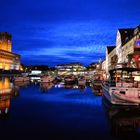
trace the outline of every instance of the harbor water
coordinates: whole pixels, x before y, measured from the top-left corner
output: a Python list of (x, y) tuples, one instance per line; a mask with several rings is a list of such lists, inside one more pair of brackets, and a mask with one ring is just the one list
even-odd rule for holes
[(127, 107), (113, 106), (108, 103), (102, 96), (96, 96), (93, 91), (90, 85), (83, 87), (79, 87), (76, 85), (63, 85), (50, 83), (48, 84), (46, 83), (42, 84), (25, 82), (27, 83), (11, 83), (8, 78), (1, 78), (0, 81), (0, 138), (6, 139), (44, 139), (49, 140), (57, 139), (85, 140), (103, 139), (112, 140), (129, 139), (138, 140), (140, 137), (140, 113), (139, 107)]

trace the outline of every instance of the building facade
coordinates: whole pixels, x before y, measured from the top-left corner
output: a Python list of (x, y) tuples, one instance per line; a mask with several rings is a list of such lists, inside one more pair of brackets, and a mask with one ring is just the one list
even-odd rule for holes
[(0, 33), (0, 69), (5, 70), (19, 70), (20, 68), (20, 55), (13, 53), (12, 52), (12, 38), (11, 34), (10, 34), (6, 32), (2, 32), (4, 33)]
[(106, 60), (103, 60), (102, 63), (102, 70), (104, 70), (105, 72), (106, 68)]
[(86, 72), (85, 73), (86, 68), (87, 67), (85, 67), (80, 63), (68, 63), (70, 64), (66, 64), (58, 65), (55, 67), (57, 71), (57, 74), (60, 75), (70, 75), (71, 74), (76, 75), (85, 74)]
[(116, 54), (116, 46), (108, 46), (106, 49), (106, 72), (108, 75), (109, 70), (113, 69), (115, 66), (118, 60), (118, 58)]
[(135, 67), (140, 68), (140, 25), (135, 28), (130, 28), (118, 29), (116, 37), (116, 46), (108, 46), (106, 49), (106, 74), (108, 74), (109, 70), (114, 68), (117, 63), (125, 63), (129, 66), (131, 67)]
[(116, 54), (118, 57), (118, 63), (126, 63), (130, 65), (132, 67), (136, 67), (140, 68), (140, 25), (135, 28), (119, 29), (117, 33), (116, 42)]

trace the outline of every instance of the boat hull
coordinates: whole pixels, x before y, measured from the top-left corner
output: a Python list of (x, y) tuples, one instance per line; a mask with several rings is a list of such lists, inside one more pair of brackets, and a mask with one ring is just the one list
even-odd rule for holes
[(112, 92), (112, 94), (115, 98), (126, 101), (127, 102), (138, 104), (140, 104), (140, 99), (136, 98), (132, 98), (131, 96), (131, 98), (123, 95), (117, 92)]
[(85, 85), (86, 85), (86, 80), (79, 80), (78, 83), (78, 85), (82, 85), (80, 86)]
[(120, 98), (117, 96), (116, 96), (113, 94), (115, 90), (119, 90), (115, 87), (111, 87), (107, 88), (106, 86), (102, 86), (103, 90), (103, 95), (111, 104), (118, 105), (139, 105), (139, 103), (137, 102), (133, 102), (129, 100), (123, 99), (125, 98)]

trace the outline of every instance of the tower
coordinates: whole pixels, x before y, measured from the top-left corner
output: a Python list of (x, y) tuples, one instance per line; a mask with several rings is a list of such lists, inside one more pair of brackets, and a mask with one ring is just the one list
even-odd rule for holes
[(1, 34), (0, 32), (0, 49), (6, 51), (11, 52), (12, 50), (12, 35), (6, 32), (2, 32)]

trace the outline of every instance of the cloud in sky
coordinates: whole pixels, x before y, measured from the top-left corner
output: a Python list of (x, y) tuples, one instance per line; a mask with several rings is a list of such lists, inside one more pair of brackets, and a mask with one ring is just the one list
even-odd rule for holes
[(57, 64), (71, 62), (76, 62), (78, 61), (83, 63), (86, 65), (101, 58), (105, 58), (105, 49), (107, 45), (115, 45), (116, 35), (117, 29), (120, 28), (134, 27), (138, 25), (140, 21), (138, 14), (140, 11), (139, 6), (140, 2), (137, 0), (99, 0), (60, 0), (19, 0), (8, 0), (3, 2), (2, 0), (0, 12), (3, 13), (0, 17), (1, 26), (0, 27), (0, 31), (7, 31), (12, 33), (13, 37), (13, 51), (20, 54), (22, 58), (22, 62), (26, 64), (30, 62), (32, 64), (47, 64), (52, 66)]

